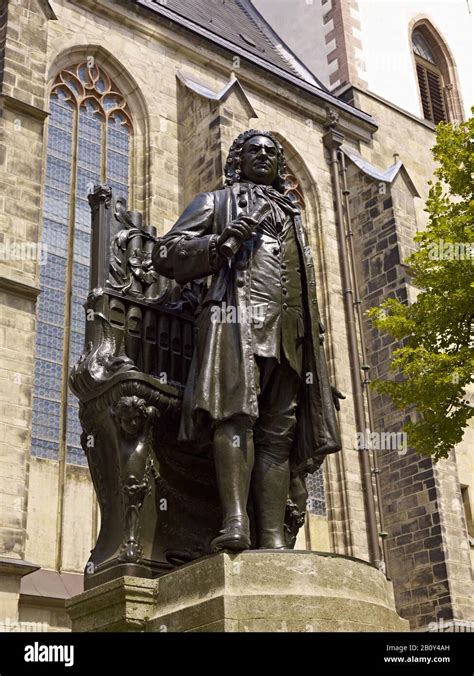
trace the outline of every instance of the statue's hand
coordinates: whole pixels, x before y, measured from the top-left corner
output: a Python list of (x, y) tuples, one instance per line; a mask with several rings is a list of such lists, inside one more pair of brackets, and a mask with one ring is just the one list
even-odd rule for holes
[(257, 221), (249, 216), (241, 215), (225, 227), (217, 242), (218, 248), (231, 237), (235, 237), (238, 241), (240, 245), (245, 240), (250, 238), (257, 223)]
[(337, 411), (340, 411), (340, 401), (338, 400), (345, 399), (346, 399), (346, 395), (345, 395), (339, 390), (334, 386), (331, 386), (333, 401), (335, 407)]

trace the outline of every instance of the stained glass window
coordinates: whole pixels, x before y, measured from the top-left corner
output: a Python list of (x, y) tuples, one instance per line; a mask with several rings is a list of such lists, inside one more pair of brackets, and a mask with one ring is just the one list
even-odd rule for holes
[(324, 487), (323, 472), (322, 467), (315, 472), (306, 477), (306, 485), (308, 492), (307, 508), (309, 512), (318, 515), (326, 516), (326, 505)]
[(82, 307), (88, 292), (90, 244), (90, 210), (87, 199), (90, 188), (95, 183), (107, 181), (116, 193), (128, 198), (129, 170), (132, 130), (130, 114), (125, 100), (106, 73), (95, 64), (82, 63), (61, 72), (54, 82), (51, 94), (46, 167), (42, 239), (47, 248), (46, 263), (41, 267), (40, 278), (41, 291), (38, 302), (34, 398), (33, 409), (32, 451), (35, 456), (56, 460), (65, 452), (67, 461), (76, 464), (87, 464), (80, 443), (81, 428), (78, 418), (78, 401), (67, 388), (67, 376), (71, 367), (78, 359), (83, 349), (84, 331), (84, 311)]
[(303, 211), (305, 210), (305, 201), (303, 191), (299, 182), (295, 175), (289, 172), (284, 175), (285, 185), (285, 195), (288, 195), (293, 202), (297, 206)]

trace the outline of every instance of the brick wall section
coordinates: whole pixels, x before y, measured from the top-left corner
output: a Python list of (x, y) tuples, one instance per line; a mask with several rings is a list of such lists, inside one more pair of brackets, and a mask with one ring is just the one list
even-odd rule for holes
[[(439, 506), (442, 546), (445, 556), (444, 564), (446, 567), (453, 607), (452, 614), (455, 619), (474, 622), (474, 588), (470, 550), (467, 527), (458, 472), (457, 459), (460, 455), (452, 453), (450, 458), (435, 465), (435, 475)], [(449, 614), (446, 619), (450, 619)]]
[(47, 37), (47, 20), (40, 3), (28, 0), (11, 0), (8, 4), (8, 19), (5, 44), (4, 65), (4, 75), (2, 83), (2, 93), (39, 108), (44, 108), (45, 99), (44, 76), (45, 72)]
[[(8, 3), (2, 3), (0, 10), (0, 92), (2, 92), (2, 88), (4, 76), (5, 60), (5, 50), (7, 29), (8, 11)], [(3, 107), (0, 104), (0, 166), (4, 165), (5, 161), (7, 146), (5, 142), (4, 133)], [(0, 195), (0, 207), (2, 207), (4, 198)]]
[[(427, 197), (429, 187), (428, 182), (432, 177), (435, 166), (433, 157), (429, 150), (434, 145), (434, 131), (422, 122), (377, 100), (371, 95), (353, 89), (355, 94), (353, 104), (374, 116), (380, 125), (372, 145), (360, 148), (363, 157), (377, 166), (385, 168), (393, 162), (393, 152), (398, 153), (422, 198), (415, 200), (416, 220), (420, 230), (427, 221), (427, 214), (424, 210), (424, 203)], [(466, 541), (462, 533), (464, 528), (464, 513), (460, 508), (461, 500), (459, 482), (469, 487), (472, 496), (474, 479), (473, 448), (473, 427), (465, 431), (464, 440), (455, 448), (455, 457), (448, 462), (443, 460), (435, 468), (435, 473), (439, 480), (439, 507), (443, 536), (443, 547), (448, 550), (448, 559), (453, 559), (454, 567), (448, 565), (448, 572), (457, 616), (472, 617), (474, 611), (472, 601), (468, 609), (465, 602), (466, 595), (474, 599), (474, 593), (470, 570), (466, 566)], [(399, 225), (404, 225), (403, 214), (406, 209), (404, 197), (400, 190), (394, 197), (395, 218), (401, 217)], [(406, 256), (412, 243), (412, 233), (399, 229), (399, 238), (402, 258)], [(461, 557), (463, 561), (461, 575), (458, 563)], [(413, 209), (412, 199), (407, 200)], [(397, 183), (392, 187), (396, 191)], [(457, 578), (453, 577), (455, 569)], [(444, 493), (445, 488), (447, 493), (445, 498)], [(470, 508), (474, 514), (474, 507)]]
[(8, 3), (2, 3), (2, 5), (0, 8), (0, 88), (3, 80), (5, 53), (6, 33), (7, 29), (8, 7)]
[[(454, 611), (450, 576), (448, 571), (444, 529), (440, 521), (440, 485), (430, 458), (421, 457), (412, 450), (403, 455), (396, 449), (378, 451), (383, 502), (382, 506), (388, 538), (390, 565), (398, 612), (411, 623), (412, 629), (422, 627), (439, 618), (450, 619)], [(352, 166), (349, 168), (351, 195), (351, 208), (357, 260), (359, 288), (364, 313), (387, 297), (396, 297), (403, 301), (407, 299), (407, 279), (401, 262), (408, 254), (413, 245), (412, 237), (416, 227), (413, 197), (400, 174), (384, 195), (379, 193), (379, 184)], [(372, 379), (386, 377), (396, 343), (388, 336), (382, 336), (366, 322), (365, 329), (366, 343)], [(401, 430), (403, 413), (393, 409), (388, 398), (375, 394), (372, 397), (374, 413), (374, 430), (380, 432), (396, 432)]]
[(355, 31), (360, 31), (361, 25), (357, 18), (358, 8), (358, 0), (321, 0), (324, 10), (327, 6), (327, 10), (323, 16), (323, 22), (327, 29), (325, 36), (327, 59), (330, 71), (329, 80), (330, 88), (340, 86), (349, 83), (368, 86), (361, 74), (366, 70), (361, 58), (362, 43), (359, 38), (355, 36)]
[[(1, 94), (0, 115), (0, 236), (2, 244), (38, 241), (41, 216), (41, 193), (45, 91), (47, 20), (41, 5), (35, 1), (13, 0), (8, 3), (8, 14), (3, 2), (0, 17)], [(2, 443), (0, 466), (0, 511), (2, 515), (0, 531), (0, 556), (22, 559), (25, 555), (26, 520), (30, 443), (35, 317), (35, 287), (37, 283), (38, 265), (36, 260), (13, 260), (0, 260), (0, 323), (0, 436)], [(5, 292), (4, 284), (16, 292)]]
[[(44, 116), (40, 112), (45, 110), (45, 88), (47, 21), (42, 8), (35, 11), (36, 3), (25, 0), (14, 0), (8, 4), (8, 23), (0, 31), (4, 36), (4, 65), (0, 91), (6, 98), (0, 104), (1, 120), (0, 143), (0, 201), (1, 233), (15, 243), (24, 241), (37, 243), (38, 239), (38, 225), (41, 219), (41, 192)], [(6, 262), (0, 260), (0, 274), (10, 278), (21, 277), (23, 281), (34, 284), (38, 273), (36, 260), (13, 260)], [(21, 107), (22, 102), (28, 107)]]
[(230, 146), (238, 135), (249, 127), (249, 110), (234, 89), (224, 101), (217, 101), (205, 98), (180, 84), (178, 89), (180, 169), (179, 183), (181, 188), (182, 208), (184, 208), (195, 195), (203, 191), (218, 189), (223, 185), (225, 163)]
[(0, 292), (0, 439), (2, 439), (0, 462), (0, 512), (2, 516), (0, 526), (0, 556), (24, 559), (27, 497), (27, 480), (29, 463), (31, 420), (31, 395), (33, 378), (34, 328), (35, 321), (31, 301), (9, 294)]
[(180, 174), (179, 179), (181, 204), (183, 208), (189, 203), (194, 196), (203, 191), (214, 189), (222, 178), (223, 169), (220, 151), (221, 140), (220, 135), (221, 124), (219, 104), (196, 94), (180, 83), (178, 98), (178, 112), (179, 166)]

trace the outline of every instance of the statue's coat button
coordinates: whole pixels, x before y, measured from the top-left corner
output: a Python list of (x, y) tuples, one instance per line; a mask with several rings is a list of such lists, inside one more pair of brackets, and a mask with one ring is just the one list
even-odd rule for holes
[(187, 256), (187, 252), (185, 251), (180, 251), (178, 255), (182, 258), (188, 257)]
[(283, 303), (282, 306), (283, 309), (286, 310), (288, 309), (288, 305), (287, 303)]
[(243, 198), (238, 201), (239, 208), (240, 207), (246, 207), (248, 203), (248, 201), (244, 198)]
[(239, 277), (236, 281), (237, 286), (242, 287), (245, 285), (245, 280), (241, 277)]
[(274, 247), (272, 251), (274, 255), (278, 255), (280, 251), (280, 249), (276, 247)]

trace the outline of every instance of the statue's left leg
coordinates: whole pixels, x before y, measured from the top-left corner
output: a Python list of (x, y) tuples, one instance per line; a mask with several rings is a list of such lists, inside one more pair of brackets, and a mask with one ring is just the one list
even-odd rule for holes
[(288, 460), (279, 463), (275, 462), (264, 455), (259, 455), (254, 468), (252, 492), (254, 502), (258, 549), (285, 549), (284, 522), (286, 503), (288, 494), (290, 473)]
[(254, 503), (258, 548), (279, 549), (286, 548), (284, 533), (284, 521), (290, 481), (290, 453), (296, 426), (296, 410), (300, 385), (298, 377), (283, 358), (281, 365), (273, 359), (257, 358), (259, 363), (261, 388), (259, 400), (259, 417), (254, 429), (255, 462), (252, 478), (252, 495)]
[(216, 472), (216, 477), (221, 503), (223, 519), (223, 527), (220, 534), (211, 541), (211, 551), (217, 551), (224, 549), (239, 551), (250, 548), (250, 538), (249, 521), (247, 510), (251, 474), (254, 463), (254, 451), (251, 421), (245, 416), (237, 416), (217, 424), (214, 436), (214, 461)]

